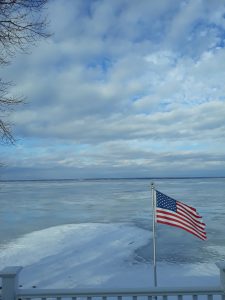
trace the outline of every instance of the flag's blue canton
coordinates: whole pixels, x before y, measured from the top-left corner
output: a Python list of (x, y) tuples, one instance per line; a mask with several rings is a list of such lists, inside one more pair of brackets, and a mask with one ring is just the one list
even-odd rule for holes
[(159, 208), (170, 210), (176, 212), (177, 212), (176, 204), (176, 200), (173, 199), (156, 190), (156, 206)]

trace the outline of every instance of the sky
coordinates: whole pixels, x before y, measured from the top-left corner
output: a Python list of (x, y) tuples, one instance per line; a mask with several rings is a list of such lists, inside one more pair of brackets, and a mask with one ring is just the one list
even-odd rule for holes
[(49, 39), (40, 41), (30, 49), (31, 54), (18, 54), (10, 65), (1, 70), (1, 78), (15, 82), (11, 94), (26, 96), (26, 103), (17, 107), (10, 115), (14, 135), (17, 141), (15, 145), (1, 145), (0, 154), (5, 167), (1, 169), (0, 179), (55, 179), (145, 177), (225, 176), (225, 41), (225, 0), (99, 0), (51, 0), (48, 5), (47, 12), (49, 23), (48, 30), (53, 34)]

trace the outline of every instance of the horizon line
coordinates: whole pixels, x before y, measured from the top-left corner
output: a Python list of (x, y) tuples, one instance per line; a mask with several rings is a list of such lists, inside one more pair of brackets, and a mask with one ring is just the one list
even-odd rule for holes
[(169, 179), (167, 180), (174, 179), (220, 179), (225, 178), (225, 176), (177, 176), (179, 177), (173, 176), (159, 176), (157, 177), (109, 177), (89, 178), (64, 178), (52, 179), (54, 178), (46, 179), (3, 179), (1, 180), (0, 178), (0, 182), (15, 182), (22, 181), (20, 182), (29, 181), (33, 181), (31, 182), (38, 181), (86, 181), (114, 180), (145, 180), (150, 179), (148, 180), (157, 179)]

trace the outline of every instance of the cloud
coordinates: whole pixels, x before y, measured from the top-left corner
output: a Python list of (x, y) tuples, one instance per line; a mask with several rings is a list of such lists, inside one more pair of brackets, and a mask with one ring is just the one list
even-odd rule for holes
[(54, 149), (54, 147), (46, 147), (44, 154), (42, 151), (38, 152), (38, 147), (32, 154), (23, 149), (17, 152), (17, 157), (7, 161), (10, 167), (6, 168), (2, 174), (6, 179), (18, 178), (23, 179), (43, 179), (50, 178), (54, 179), (67, 178), (74, 178), (135, 177), (182, 176), (223, 176), (225, 158), (223, 153), (207, 153), (204, 151), (172, 151), (162, 150), (158, 152), (150, 150), (137, 148), (128, 143), (114, 143), (110, 142), (103, 145), (93, 146), (86, 149), (75, 151), (76, 147), (69, 147), (62, 152), (58, 149)]
[[(169, 173), (182, 167), (189, 173), (207, 169), (220, 172), (223, 159), (221, 152), (224, 147), (224, 122), (225, 108), (224, 99), (225, 55), (223, 41), (225, 30), (225, 6), (223, 1), (159, 1), (97, 1), (67, 1), (59, 0), (49, 2), (50, 29), (55, 34), (47, 41), (42, 41), (32, 51), (31, 55), (19, 55), (12, 64), (1, 72), (6, 79), (15, 81), (16, 85), (10, 92), (27, 96), (27, 103), (12, 113), (11, 119), (15, 126), (16, 137), (22, 138), (21, 149), (16, 148), (10, 151), (8, 159), (11, 166), (34, 168), (36, 160), (41, 168), (74, 168), (78, 165), (85, 170), (87, 175), (100, 168), (109, 170), (111, 164), (122, 173), (135, 165), (147, 172), (146, 166), (151, 166), (154, 170), (163, 169)], [(1, 150), (6, 160), (5, 150)], [(200, 157), (205, 158), (205, 162)]]
[(174, 141), (181, 140), (185, 142), (189, 141), (208, 140), (218, 140), (224, 142), (223, 134), (225, 129), (224, 121), (225, 109), (225, 103), (220, 101), (214, 101), (191, 107), (173, 107), (173, 110), (148, 114), (115, 113), (112, 109), (107, 115), (105, 112), (101, 114), (97, 109), (91, 113), (88, 108), (84, 109), (87, 114), (82, 114), (79, 107), (79, 113), (73, 113), (77, 107), (69, 105), (72, 113), (67, 112), (64, 107), (54, 107), (47, 114), (44, 109), (39, 109), (35, 112), (31, 110), (25, 110), (14, 115), (14, 122), (18, 124), (18, 129), (25, 136), (52, 138), (57, 138), (74, 141), (75, 140), (79, 143), (94, 144), (112, 140), (133, 140), (138, 139), (159, 140)]

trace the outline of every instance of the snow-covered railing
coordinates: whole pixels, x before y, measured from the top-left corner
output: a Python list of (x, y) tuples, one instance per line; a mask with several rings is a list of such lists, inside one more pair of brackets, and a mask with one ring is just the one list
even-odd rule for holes
[(22, 267), (7, 267), (0, 272), (0, 276), (2, 280), (1, 300), (31, 300), (35, 299), (46, 300), (62, 300), (64, 299), (77, 300), (81, 298), (85, 300), (93, 300), (97, 299), (104, 300), (139, 300), (137, 299), (146, 300), (158, 299), (167, 300), (173, 299), (182, 300), (188, 296), (188, 299), (196, 300), (204, 296), (204, 299), (210, 300), (217, 299), (225, 300), (225, 263), (218, 263), (217, 265), (220, 270), (220, 279), (221, 281), (219, 286), (211, 287), (182, 287), (177, 288), (173, 287), (169, 288), (161, 287), (136, 289), (132, 288), (126, 289), (57, 289), (24, 289), (18, 287), (18, 277), (19, 273), (22, 269)]

